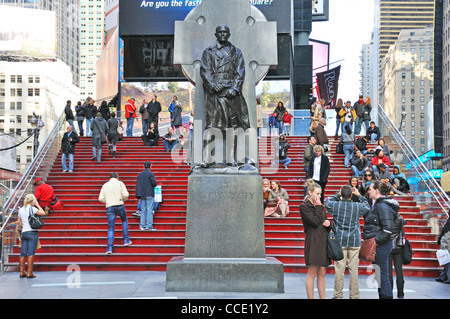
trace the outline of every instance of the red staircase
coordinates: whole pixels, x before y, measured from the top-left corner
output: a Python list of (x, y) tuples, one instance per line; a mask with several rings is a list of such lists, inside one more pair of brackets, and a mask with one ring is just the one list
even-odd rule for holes
[[(54, 188), (57, 196), (64, 201), (65, 207), (63, 212), (55, 212), (45, 218), (46, 226), (39, 231), (40, 242), (43, 247), (36, 252), (35, 266), (38, 271), (66, 271), (69, 265), (78, 265), (83, 271), (114, 270), (165, 271), (167, 262), (174, 256), (183, 256), (186, 222), (187, 182), (190, 167), (185, 164), (172, 162), (171, 153), (166, 153), (162, 143), (153, 148), (144, 147), (140, 137), (126, 137), (118, 144), (116, 160), (109, 155), (106, 144), (103, 148), (102, 162), (98, 163), (91, 160), (92, 155), (91, 138), (82, 137), (76, 148), (74, 173), (62, 173), (60, 153), (47, 180)], [(280, 168), (276, 173), (262, 176), (269, 179), (278, 179), (289, 194), (290, 215), (286, 218), (265, 218), (266, 248), (266, 256), (275, 257), (284, 263), (285, 272), (306, 272), (303, 255), (304, 237), (303, 227), (298, 208), (303, 199), (304, 172), (303, 167), (303, 153), (307, 138), (297, 137), (288, 137), (292, 146), (289, 152), (292, 162), (287, 170)], [(407, 222), (406, 233), (413, 246), (415, 253), (412, 264), (403, 267), (406, 276), (437, 276), (439, 269), (434, 252), (438, 249), (434, 235), (416, 204), (409, 198), (397, 197), (401, 205), (401, 212)], [(121, 223), (117, 218), (115, 233), (115, 246), (113, 254), (106, 256), (107, 228), (105, 206), (97, 200), (102, 184), (108, 181), (110, 172), (117, 172), (121, 181), (127, 186), (130, 196), (126, 204), (129, 221), (129, 232), (133, 244), (127, 247), (123, 246)], [(163, 189), (164, 202), (156, 214), (154, 220), (155, 231), (139, 231), (139, 218), (131, 215), (136, 211), (138, 202), (134, 194), (136, 177), (143, 169), (143, 164), (147, 159), (152, 162), (152, 170)], [(343, 167), (343, 155), (333, 153), (336, 145), (332, 145), (328, 155), (331, 161), (331, 173), (326, 190), (325, 196), (331, 196), (347, 183), (351, 174), (350, 170)], [(17, 267), (20, 250), (17, 246), (9, 258), (8, 265)], [(360, 274), (367, 274), (369, 264), (360, 262)], [(333, 273), (333, 267), (329, 267), (328, 271)], [(262, 169), (269, 164), (261, 164)]]

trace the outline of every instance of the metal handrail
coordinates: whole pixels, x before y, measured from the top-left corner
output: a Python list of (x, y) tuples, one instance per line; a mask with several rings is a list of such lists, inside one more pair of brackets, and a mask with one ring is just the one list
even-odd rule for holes
[[(440, 185), (430, 173), (423, 163), (412, 148), (399, 131), (387, 114), (381, 105), (378, 105), (379, 117), (386, 126), (395, 140), (396, 144), (400, 147), (402, 153), (406, 156), (419, 177), (420, 177), (436, 201), (440, 206), (442, 210), (448, 217), (450, 209), (450, 198), (441, 187)], [(425, 176), (429, 178), (424, 178)]]
[[(60, 149), (61, 139), (57, 139), (58, 135), (62, 137), (63, 131), (62, 131), (65, 120), (65, 115), (63, 111), (57, 122), (36, 155), (28, 168), (17, 185), (14, 189), (2, 208), (3, 219), (4, 219), (0, 232), (2, 237), (2, 241), (0, 249), (1, 254), (0, 263), (0, 272), (4, 272), (6, 254), (5, 239), (5, 230), (15, 224), (15, 219), (17, 219), (17, 214), (21, 204), (27, 193), (32, 191), (32, 182), (36, 176), (42, 177), (45, 179), (48, 175), (58, 154)], [(14, 236), (9, 236), (9, 252), (11, 251), (14, 244)]]

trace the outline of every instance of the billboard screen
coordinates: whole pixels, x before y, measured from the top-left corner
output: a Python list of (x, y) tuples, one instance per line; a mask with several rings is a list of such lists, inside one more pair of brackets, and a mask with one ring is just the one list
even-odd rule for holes
[[(169, 81), (185, 81), (186, 79), (180, 67), (176, 68), (173, 64), (174, 36), (147, 36), (145, 37), (128, 37), (124, 38), (124, 66), (123, 70), (124, 74), (124, 80), (128, 82)], [(284, 79), (289, 79), (291, 62), (291, 39), (289, 35), (278, 35), (278, 65), (275, 69), (270, 69), (265, 79), (267, 80)]]
[(4, 5), (0, 5), (0, 53), (5, 53), (27, 55), (38, 57), (52, 58), (56, 57), (56, 16), (55, 12), (46, 10), (39, 10), (15, 7)]
[[(120, 37), (133, 36), (164, 35), (174, 35), (174, 21), (184, 20), (188, 13), (199, 4), (202, 2), (198, 0), (163, 0), (153, 1), (131, 0), (119, 0), (119, 11)], [(277, 21), (278, 33), (290, 33), (291, 25), (291, 1), (281, 0), (253, 0), (252, 3), (264, 14), (268, 21)]]

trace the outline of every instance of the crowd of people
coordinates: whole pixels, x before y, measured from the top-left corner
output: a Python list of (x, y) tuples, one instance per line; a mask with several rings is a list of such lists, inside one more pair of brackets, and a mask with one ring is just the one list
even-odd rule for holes
[[(399, 213), (399, 203), (389, 195), (406, 195), (410, 192), (408, 183), (399, 165), (393, 165), (390, 150), (370, 116), (371, 108), (370, 99), (361, 97), (353, 105), (349, 101), (344, 105), (340, 98), (335, 106), (337, 127), (335, 139), (342, 141), (342, 150), (345, 155), (343, 167), (351, 169), (352, 175), (347, 183), (334, 195), (325, 200), (325, 190), (330, 176), (329, 141), (324, 129), (326, 122), (324, 100), (317, 101), (311, 108), (310, 134), (303, 156), (306, 181), (303, 190), (304, 200), (298, 208), (305, 231), (304, 257), (308, 270), (305, 284), (308, 298), (314, 298), (314, 283), (316, 279), (319, 298), (325, 298), (325, 272), (332, 262), (327, 252), (327, 242), (330, 231), (334, 233), (343, 250), (343, 259), (334, 261), (335, 277), (333, 299), (343, 299), (344, 272), (347, 265), (350, 273), (349, 298), (359, 299), (358, 269), (361, 241), (375, 238), (376, 244), (375, 272), (379, 287), (379, 298), (393, 298), (393, 268), (396, 276), (397, 298), (404, 298), (404, 279), (402, 269), (402, 250), (406, 241), (404, 229), (406, 223)], [(19, 222), (21, 229), (20, 277), (33, 278), (33, 257), (38, 241), (37, 232), (31, 234), (28, 219), (29, 214), (47, 215), (55, 198), (53, 188), (38, 177), (35, 183), (37, 187), (36, 194), (25, 198), (24, 206), (19, 213)], [(119, 128), (122, 124), (104, 103), (97, 109), (92, 99), (84, 105), (76, 104), (77, 116), (84, 113), (86, 120), (86, 136), (93, 136), (93, 160), (101, 161), (101, 144), (109, 141), (111, 154), (116, 155), (116, 145), (120, 137)], [(117, 173), (111, 173), (109, 181), (103, 185), (99, 197), (100, 202), (105, 203), (108, 222), (108, 240), (106, 254), (112, 254), (114, 245), (114, 228), (116, 216), (122, 219), (123, 243), (126, 247), (132, 243), (129, 237), (128, 224), (124, 203), (130, 195)], [(136, 183), (136, 196), (139, 200), (140, 230), (157, 230), (153, 226), (155, 176), (150, 170), (151, 162), (145, 161), (143, 171), (138, 175)], [(289, 213), (289, 194), (278, 180), (262, 179), (264, 217), (287, 217)], [(286, 170), (291, 160), (287, 155), (290, 145), (286, 138), (289, 134), (291, 119), (281, 100), (272, 115), (274, 128), (279, 132), (279, 156), (274, 166), (282, 164)], [(171, 123), (168, 133), (161, 138), (167, 151), (171, 151), (178, 143), (185, 143), (193, 132), (182, 126), (180, 105), (175, 95), (169, 107)], [(158, 114), (161, 109), (155, 95), (150, 103), (144, 102), (139, 111), (143, 120), (143, 143), (148, 146), (155, 146), (160, 138), (158, 130)], [(69, 100), (65, 112), (69, 124), (62, 140), (63, 158), (63, 171), (73, 172), (73, 156), (79, 137), (75, 129)], [(137, 113), (133, 98), (126, 105), (127, 133), (128, 137)], [(447, 266), (437, 280), (448, 283), (450, 274)], [(446, 233), (442, 233), (437, 242), (447, 245), (448, 225)], [(85, 133), (78, 117), (80, 137)], [(360, 218), (364, 219), (363, 233), (360, 229)], [(25, 271), (25, 259), (28, 255), (28, 272)], [(366, 134), (360, 134), (364, 122)], [(368, 150), (368, 144), (375, 144), (373, 150)], [(365, 156), (373, 153), (372, 160)], [(189, 120), (193, 122), (193, 112)]]
[[(305, 228), (305, 261), (308, 271), (305, 284), (308, 297), (314, 298), (314, 283), (316, 279), (319, 298), (325, 298), (325, 278), (326, 268), (332, 264), (327, 252), (327, 241), (330, 231), (334, 232), (342, 247), (345, 256), (342, 260), (334, 261), (335, 275), (335, 287), (333, 298), (343, 299), (344, 271), (348, 264), (350, 276), (349, 298), (359, 299), (358, 270), (361, 241), (374, 237), (377, 244), (375, 266), (379, 287), (379, 298), (393, 298), (393, 267), (395, 272), (398, 299), (404, 297), (404, 283), (401, 254), (405, 239), (404, 227), (406, 223), (399, 213), (399, 204), (391, 195), (409, 195), (410, 189), (406, 178), (399, 165), (393, 165), (392, 153), (382, 137), (379, 129), (371, 118), (371, 105), (370, 98), (361, 96), (353, 105), (349, 100), (344, 104), (341, 98), (334, 107), (336, 114), (336, 125), (335, 140), (342, 144), (340, 153), (344, 154), (344, 168), (351, 169), (352, 175), (348, 182), (334, 195), (326, 199), (325, 192), (331, 169), (327, 153), (330, 149), (330, 141), (325, 128), (327, 120), (325, 113), (326, 107), (323, 100), (315, 101), (311, 108), (310, 134), (303, 155), (304, 169), (306, 181), (303, 191), (304, 199), (299, 208), (302, 221)], [(264, 217), (286, 217), (289, 197), (286, 190), (281, 187), (280, 182), (275, 180), (271, 182), (263, 180)], [(287, 155), (287, 142), (282, 130), (282, 114), (286, 113), (283, 103), (279, 102), (269, 121), (269, 125), (279, 130), (279, 161), (272, 164), (282, 163), (286, 169), (291, 160)], [(362, 235), (360, 229), (360, 218), (364, 218), (364, 226)], [(332, 216), (332, 221), (327, 216)]]

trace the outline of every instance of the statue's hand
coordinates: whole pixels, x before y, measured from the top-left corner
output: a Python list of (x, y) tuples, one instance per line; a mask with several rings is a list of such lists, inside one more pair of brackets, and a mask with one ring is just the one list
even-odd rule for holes
[(227, 97), (232, 98), (236, 96), (237, 94), (237, 92), (233, 89), (229, 89), (227, 93)]
[(219, 84), (220, 85), (217, 85), (213, 87), (213, 92), (214, 90), (217, 94), (218, 93), (223, 90), (223, 86)]

